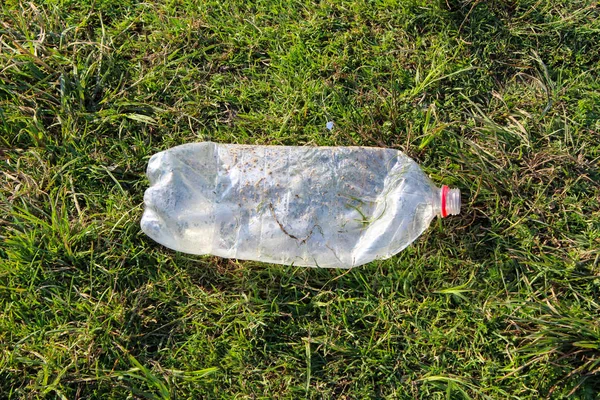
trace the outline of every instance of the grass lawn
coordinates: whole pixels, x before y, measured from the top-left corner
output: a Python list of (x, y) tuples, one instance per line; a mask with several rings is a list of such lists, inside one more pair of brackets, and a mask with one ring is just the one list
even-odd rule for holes
[[(600, 6), (596, 0), (437, 0), (323, 1), (62, 0), (32, 1), (4, 0), (0, 6), (0, 398), (122, 398), (501, 399), (599, 399), (600, 385)], [(427, 232), (398, 256), (350, 270), (308, 269), (179, 254), (156, 244), (140, 231), (146, 165), (150, 155), (178, 144), (204, 140), (252, 144), (383, 146), (402, 150), (415, 159), (436, 183), (460, 188), (464, 197), (461, 216), (435, 220)]]

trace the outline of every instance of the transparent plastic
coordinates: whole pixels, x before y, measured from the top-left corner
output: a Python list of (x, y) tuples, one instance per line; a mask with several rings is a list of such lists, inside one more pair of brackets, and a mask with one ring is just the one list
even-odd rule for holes
[(427, 228), (434, 217), (458, 214), (460, 210), (460, 193), (457, 189), (437, 188), (414, 161), (401, 152), (393, 149), (358, 147), (300, 147), (239, 145), (204, 142), (178, 146), (156, 154), (149, 161), (147, 175), (151, 185), (144, 195), (145, 209), (141, 222), (141, 229), (155, 241), (172, 249), (193, 254), (210, 254), (222, 257), (300, 266), (350, 268), (378, 259), (386, 259), (401, 251), (412, 242)]

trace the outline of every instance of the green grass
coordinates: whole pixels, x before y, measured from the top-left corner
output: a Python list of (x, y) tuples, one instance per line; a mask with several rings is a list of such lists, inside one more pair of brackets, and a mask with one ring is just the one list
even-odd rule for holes
[[(600, 398), (600, 8), (596, 1), (509, 0), (295, 1), (211, 1), (55, 0), (28, 2), (6, 0), (0, 10), (0, 398), (296, 398), (481, 399)], [(139, 230), (147, 160), (152, 154), (175, 145), (208, 139), (220, 142), (305, 145), (365, 145), (397, 148), (416, 159), (436, 182), (460, 188), (464, 198), (461, 216), (436, 221), (420, 239), (396, 257), (348, 271), (297, 268), (177, 254), (154, 243)], [(336, 122), (332, 132), (324, 127), (329, 120)]]

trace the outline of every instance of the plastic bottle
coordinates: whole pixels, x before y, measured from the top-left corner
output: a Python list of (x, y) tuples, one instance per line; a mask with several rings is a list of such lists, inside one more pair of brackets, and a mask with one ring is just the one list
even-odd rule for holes
[(205, 142), (178, 146), (156, 154), (149, 161), (147, 175), (151, 184), (144, 197), (145, 209), (141, 222), (142, 230), (155, 241), (172, 249), (193, 254), (209, 254), (224, 257), (300, 266), (350, 268), (378, 259), (386, 259), (404, 249), (426, 229), (435, 216), (457, 215), (460, 211), (460, 193), (459, 189), (437, 188), (414, 161), (401, 152), (393, 149), (358, 147), (300, 147), (239, 145)]

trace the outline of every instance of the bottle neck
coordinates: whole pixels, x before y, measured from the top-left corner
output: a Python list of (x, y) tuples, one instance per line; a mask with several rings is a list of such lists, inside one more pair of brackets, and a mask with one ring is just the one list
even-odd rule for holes
[(439, 189), (440, 193), (440, 214), (442, 218), (444, 218), (450, 215), (458, 215), (460, 212), (461, 204), (461, 200), (460, 189), (451, 189), (445, 185)]

